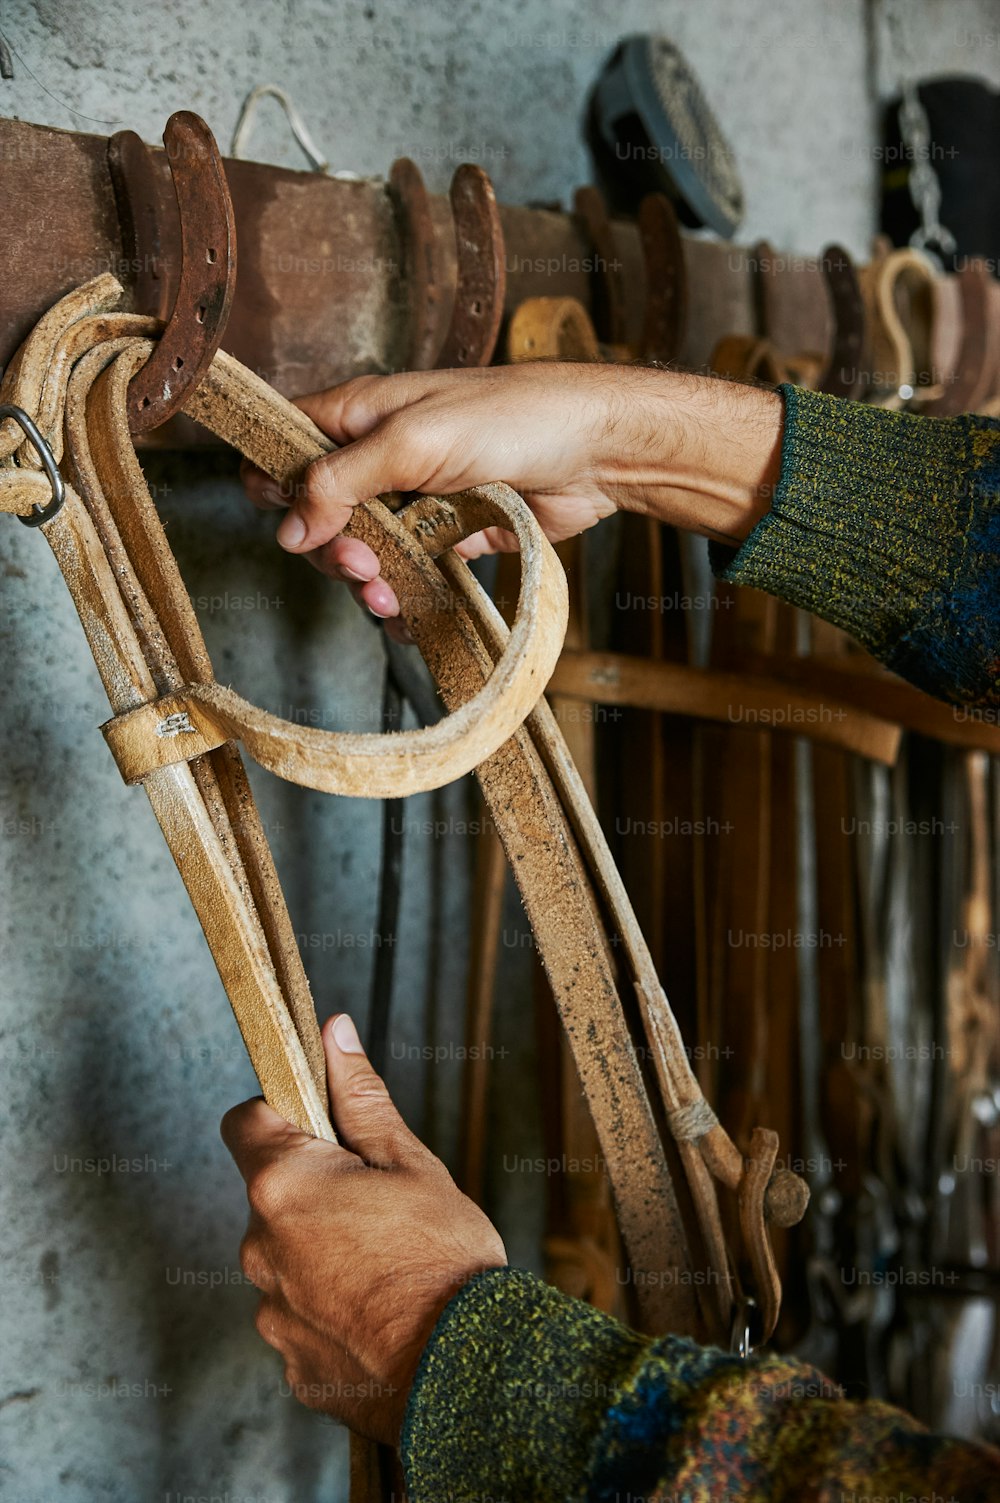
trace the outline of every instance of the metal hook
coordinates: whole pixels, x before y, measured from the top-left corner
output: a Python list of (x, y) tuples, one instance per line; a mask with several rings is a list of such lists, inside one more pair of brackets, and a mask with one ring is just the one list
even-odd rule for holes
[(63, 506), (65, 499), (65, 484), (49, 445), (32, 419), (21, 407), (11, 404), (2, 404), (0, 408), (0, 420), (10, 418), (17, 422), (36, 451), (52, 488), (53, 496), (49, 504), (43, 507), (36, 503), (32, 513), (18, 518), (25, 526), (35, 527), (43, 525), (52, 520)]
[[(157, 427), (178, 412), (211, 363), (223, 337), (235, 289), (236, 273), (235, 219), (219, 149), (206, 123), (193, 112), (180, 111), (170, 117), (163, 135), (180, 221), (181, 261), (177, 292), (168, 322), (149, 359), (130, 382), (128, 405), (130, 429), (134, 435)], [(130, 131), (112, 137), (109, 162), (120, 206), (126, 253), (130, 236), (135, 242), (138, 267), (145, 268), (149, 251), (158, 255), (159, 238), (157, 169), (145, 145)], [(155, 260), (139, 278), (139, 288), (149, 291), (159, 279), (152, 270)], [(152, 234), (152, 245), (142, 243), (145, 233)], [(156, 291), (158, 304), (163, 298), (162, 284)]]

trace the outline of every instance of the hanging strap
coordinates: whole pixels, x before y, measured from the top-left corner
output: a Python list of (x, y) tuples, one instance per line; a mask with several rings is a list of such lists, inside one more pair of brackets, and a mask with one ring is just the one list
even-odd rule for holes
[[(644, 1326), (727, 1339), (734, 1318), (729, 1255), (722, 1234), (716, 1186), (736, 1192), (739, 1224), (766, 1335), (774, 1328), (780, 1294), (766, 1227), (800, 1219), (808, 1194), (795, 1174), (773, 1169), (776, 1139), (759, 1129), (747, 1164), (719, 1124), (699, 1088), (598, 822), (542, 692), (561, 645), (566, 616), (565, 581), (553, 553), (523, 500), (503, 485), (484, 486), (449, 498), (422, 497), (395, 513), (377, 499), (357, 507), (347, 532), (373, 547), (450, 714), (427, 731), (368, 737), (338, 736), (280, 722), (218, 683), (134, 452), (126, 420), (128, 384), (150, 354), (150, 322), (107, 311), (112, 279), (98, 278), (49, 313), (18, 355), (0, 393), (31, 412), (54, 448), (65, 431), (66, 504), (42, 527), (74, 598), (114, 713), (104, 732), (126, 778), (145, 787), (201, 921), (268, 1101), (297, 1126), (329, 1139), (316, 1024), (290, 925), (234, 742), (281, 776), (314, 787), (368, 797), (439, 786), (473, 767), (518, 882), (598, 1129), (614, 1190)], [(331, 447), (305, 416), (232, 358), (219, 353), (185, 410), (284, 484)], [(518, 534), (523, 578), (511, 632), (452, 547), (464, 535), (498, 522)], [(0, 427), (0, 508), (27, 515), (51, 493), (37, 455), (15, 425)], [(616, 939), (633, 996), (619, 996), (619, 970), (608, 936)]]

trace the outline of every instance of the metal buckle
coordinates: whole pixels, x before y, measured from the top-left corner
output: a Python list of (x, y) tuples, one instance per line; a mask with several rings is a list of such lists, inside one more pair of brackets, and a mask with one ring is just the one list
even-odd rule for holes
[(65, 500), (65, 483), (60, 473), (50, 447), (33, 420), (21, 407), (11, 404), (0, 404), (0, 419), (10, 418), (17, 422), (37, 453), (52, 488), (53, 496), (49, 504), (43, 507), (36, 503), (32, 513), (18, 518), (25, 526), (34, 527), (42, 525), (53, 519), (62, 507)]

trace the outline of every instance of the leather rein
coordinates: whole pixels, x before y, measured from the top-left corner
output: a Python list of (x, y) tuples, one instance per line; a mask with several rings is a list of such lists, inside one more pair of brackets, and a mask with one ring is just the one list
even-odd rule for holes
[[(128, 422), (129, 385), (150, 359), (163, 324), (152, 318), (116, 311), (123, 289), (105, 274), (67, 295), (44, 316), (10, 364), (0, 388), (0, 402), (18, 411), (0, 423), (0, 509), (40, 526), (66, 580), (112, 708), (102, 731), (126, 783), (143, 785), (201, 922), (266, 1099), (287, 1120), (318, 1137), (335, 1140), (326, 1102), (322, 1049), (309, 987), (237, 743), (259, 764), (289, 781), (326, 792), (385, 799), (438, 787), (474, 769), (522, 895), (598, 1131), (626, 1244), (641, 1323), (648, 1331), (690, 1333), (746, 1349), (748, 1332), (767, 1340), (777, 1321), (781, 1292), (767, 1227), (798, 1222), (809, 1198), (804, 1181), (777, 1165), (778, 1136), (755, 1126), (744, 1158), (703, 1096), (597, 819), (543, 692), (559, 657), (567, 622), (566, 576), (525, 502), (507, 486), (493, 483), (445, 498), (421, 497), (394, 511), (379, 498), (357, 507), (347, 532), (372, 546), (449, 713), (427, 729), (368, 735), (333, 733), (280, 721), (217, 682), (195, 615), (138, 462)], [(233, 358), (219, 352), (183, 409), (285, 485), (332, 445), (307, 417)], [(452, 545), (489, 524), (513, 530), (520, 544), (521, 582), (516, 614), (510, 630)], [(739, 1246), (726, 1246), (719, 1189), (734, 1195)], [(35, 424), (40, 444), (27, 437), (21, 414)]]

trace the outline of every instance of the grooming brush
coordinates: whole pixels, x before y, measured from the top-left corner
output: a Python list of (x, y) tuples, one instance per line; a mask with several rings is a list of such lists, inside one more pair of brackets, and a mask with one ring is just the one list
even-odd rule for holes
[(638, 33), (622, 40), (599, 78), (590, 98), (587, 135), (605, 192), (617, 210), (635, 212), (642, 196), (648, 191), (665, 191), (675, 203), (680, 220), (691, 228), (706, 227), (728, 239), (742, 220), (744, 208), (743, 190), (730, 147), (686, 59), (670, 38)]

